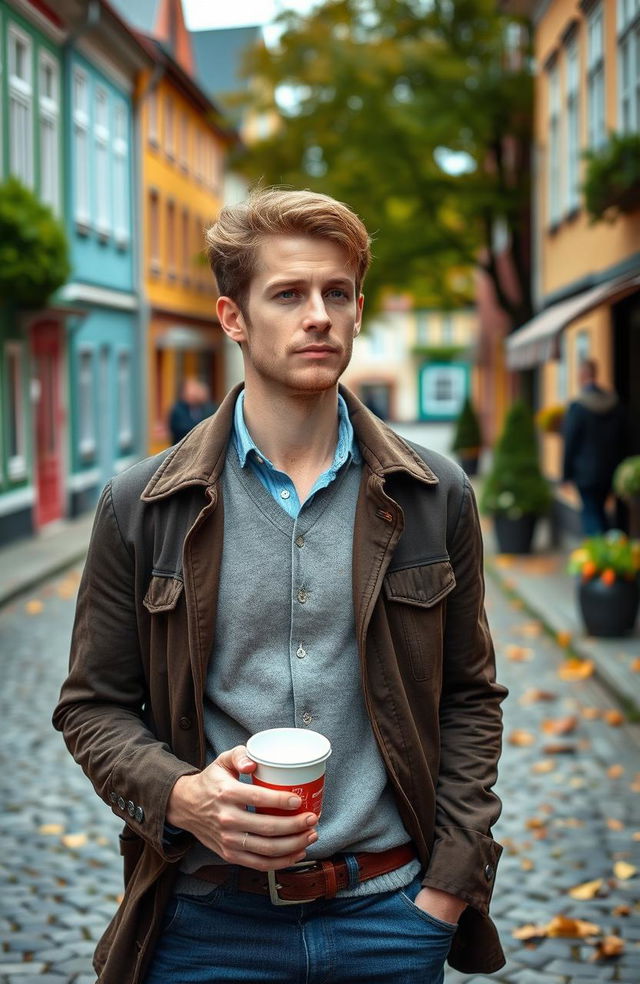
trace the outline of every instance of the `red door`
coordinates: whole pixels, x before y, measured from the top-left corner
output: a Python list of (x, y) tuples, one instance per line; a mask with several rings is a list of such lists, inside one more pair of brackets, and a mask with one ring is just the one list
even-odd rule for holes
[(33, 392), (34, 404), (35, 432), (36, 503), (35, 522), (38, 528), (62, 517), (62, 455), (60, 393), (61, 355), (60, 326), (55, 322), (42, 322), (32, 327)]

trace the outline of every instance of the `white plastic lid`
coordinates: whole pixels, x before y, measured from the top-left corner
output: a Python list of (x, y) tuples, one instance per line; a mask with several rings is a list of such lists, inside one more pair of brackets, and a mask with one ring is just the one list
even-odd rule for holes
[(247, 742), (247, 751), (250, 758), (258, 764), (270, 766), (297, 767), (317, 764), (326, 760), (331, 754), (331, 746), (329, 740), (323, 735), (317, 732), (305, 729), (289, 728), (268, 729), (253, 735)]

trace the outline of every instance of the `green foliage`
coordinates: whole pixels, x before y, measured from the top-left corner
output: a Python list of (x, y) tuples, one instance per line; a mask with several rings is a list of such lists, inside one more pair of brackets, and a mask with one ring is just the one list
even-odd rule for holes
[(585, 152), (583, 156), (587, 163), (582, 191), (585, 199), (585, 205), (593, 223), (602, 219), (611, 208), (611, 219), (618, 212), (630, 211), (640, 207), (640, 133), (627, 133), (623, 134), (611, 133), (606, 144), (598, 150)]
[(33, 192), (20, 183), (16, 178), (10, 177), (0, 185), (0, 299), (21, 308), (38, 308), (45, 304), (50, 295), (68, 279), (70, 268), (67, 239), (62, 225), (48, 206), (39, 201)]
[(451, 449), (454, 451), (469, 451), (475, 449), (480, 449), (482, 445), (482, 438), (479, 421), (470, 397), (467, 396), (457, 419)]
[(623, 460), (617, 467), (613, 476), (613, 486), (614, 490), (619, 497), (623, 499), (627, 499), (636, 496), (640, 496), (640, 456), (631, 456)]
[[(518, 60), (507, 47), (507, 27), (512, 21), (500, 13), (494, 0), (470, 0), (428, 4), (414, 0), (327, 0), (307, 14), (285, 13), (281, 19), (284, 30), (277, 47), (257, 49), (244, 66), (254, 81), (246, 98), (258, 112), (279, 111), (282, 125), (269, 138), (252, 145), (241, 166), (250, 179), (318, 190), (350, 203), (374, 235), (374, 263), (367, 281), (367, 294), (372, 300), (386, 284), (430, 299), (433, 306), (459, 307), (468, 303), (470, 295), (450, 273), (475, 267), (480, 261), (490, 276), (496, 275), (493, 236), (498, 222), (507, 230), (513, 251), (525, 236), (523, 223), (529, 200), (528, 160), (531, 129), (532, 83), (525, 39), (523, 55)], [(517, 256), (514, 263), (525, 308), (528, 303), (528, 281)], [(510, 304), (509, 299), (497, 288), (499, 303)]]
[(526, 514), (540, 515), (547, 511), (551, 502), (551, 495), (548, 483), (541, 473), (538, 461), (538, 451), (533, 416), (524, 402), (516, 401), (509, 410), (502, 434), (495, 447), (493, 463), (482, 492), (481, 507), (484, 513), (495, 514), (500, 513), (514, 519)]
[(452, 346), (439, 346), (417, 345), (411, 348), (412, 355), (420, 357), (433, 362), (451, 362), (461, 357), (465, 351), (463, 347), (451, 345)]
[(600, 575), (607, 571), (612, 571), (616, 576), (631, 579), (640, 571), (640, 541), (630, 540), (622, 531), (612, 530), (605, 534), (587, 538), (580, 547), (571, 553), (568, 564), (569, 573), (580, 574), (585, 580)]

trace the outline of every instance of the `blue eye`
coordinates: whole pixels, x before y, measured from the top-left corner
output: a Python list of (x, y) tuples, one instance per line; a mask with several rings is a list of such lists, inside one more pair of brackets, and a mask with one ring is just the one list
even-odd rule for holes
[(283, 299), (290, 299), (294, 297), (296, 293), (294, 289), (287, 289), (279, 292), (277, 296)]

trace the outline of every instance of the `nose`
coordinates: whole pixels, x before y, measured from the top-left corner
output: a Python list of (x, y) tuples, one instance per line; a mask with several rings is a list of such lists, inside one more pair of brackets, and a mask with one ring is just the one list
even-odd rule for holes
[(314, 293), (310, 295), (305, 311), (303, 323), (304, 330), (318, 330), (327, 331), (331, 326), (331, 320), (326, 308), (324, 300), (320, 292)]

